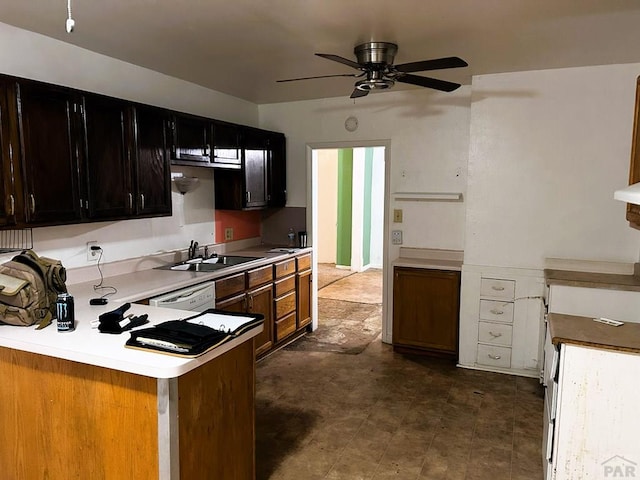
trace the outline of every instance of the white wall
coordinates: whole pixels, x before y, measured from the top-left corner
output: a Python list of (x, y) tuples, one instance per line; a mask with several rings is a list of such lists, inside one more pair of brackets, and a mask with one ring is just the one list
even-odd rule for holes
[(318, 160), (318, 226), (316, 252), (319, 263), (335, 263), (337, 254), (336, 250), (337, 242), (337, 203), (338, 149), (321, 149), (316, 151)]
[[(69, 44), (0, 23), (0, 73), (49, 82), (168, 108), (249, 125), (258, 125), (258, 107), (254, 104), (140, 67), (85, 50)], [(108, 262), (156, 252), (186, 247), (192, 238), (203, 244), (213, 242), (213, 173), (205, 169), (192, 169), (180, 167), (173, 170), (199, 176), (202, 182), (195, 191), (184, 196), (174, 192), (172, 196), (174, 213), (171, 217), (34, 229), (34, 247), (39, 253), (61, 259), (67, 268), (86, 265), (86, 241), (97, 240), (104, 248), (104, 260)]]
[[(376, 93), (355, 101), (346, 97), (265, 105), (259, 106), (261, 127), (285, 132), (287, 138), (289, 206), (305, 206), (307, 201), (306, 145), (327, 142), (348, 142), (390, 140), (391, 191), (465, 191), (469, 138), (470, 87), (463, 87), (457, 91), (447, 94), (417, 88), (406, 91)], [(415, 247), (463, 249), (465, 203), (433, 202), (394, 202), (392, 197), (389, 209), (404, 208), (404, 246)], [(344, 129), (344, 120), (353, 114), (359, 118), (358, 131), (351, 133)], [(398, 256), (399, 248), (391, 245), (391, 259)]]
[(471, 135), (468, 173), (465, 260), (467, 264), (544, 268), (544, 257), (555, 257), (626, 262), (637, 262), (640, 233), (629, 227), (625, 219), (625, 204), (613, 200), (613, 191), (627, 184), (630, 152), (636, 78), (640, 72), (640, 64), (565, 69), (478, 76), (472, 80)]
[(376, 268), (382, 268), (383, 262), (383, 241), (384, 227), (383, 223), (384, 217), (384, 175), (385, 171), (384, 160), (384, 147), (373, 147), (373, 154), (372, 194), (371, 209), (372, 209), (371, 222), (370, 266)]

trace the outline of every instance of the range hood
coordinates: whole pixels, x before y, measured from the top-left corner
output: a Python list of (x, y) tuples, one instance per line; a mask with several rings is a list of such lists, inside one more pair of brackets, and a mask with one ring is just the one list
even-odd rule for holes
[(614, 191), (614, 199), (622, 201), (633, 204), (640, 205), (640, 182), (630, 185), (625, 188)]

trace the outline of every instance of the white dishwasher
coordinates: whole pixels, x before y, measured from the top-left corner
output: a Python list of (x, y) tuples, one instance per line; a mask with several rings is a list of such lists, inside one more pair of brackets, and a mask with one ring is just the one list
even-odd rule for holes
[(205, 282), (193, 286), (178, 290), (156, 297), (149, 299), (150, 306), (201, 312), (211, 308), (215, 308), (215, 282)]

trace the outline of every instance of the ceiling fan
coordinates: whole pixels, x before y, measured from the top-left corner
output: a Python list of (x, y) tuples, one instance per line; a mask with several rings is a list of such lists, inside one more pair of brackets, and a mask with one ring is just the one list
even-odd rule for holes
[(333, 77), (366, 77), (355, 82), (355, 87), (349, 98), (356, 98), (365, 96), (372, 90), (390, 89), (396, 82), (405, 83), (447, 92), (460, 88), (460, 84), (411, 74), (413, 72), (464, 67), (468, 66), (467, 62), (457, 57), (450, 57), (393, 65), (394, 58), (398, 48), (396, 44), (385, 42), (368, 42), (358, 45), (353, 49), (358, 61), (353, 61), (337, 55), (317, 53), (315, 55), (349, 66), (360, 71), (360, 73), (327, 75), (280, 80), (276, 82), (284, 82)]

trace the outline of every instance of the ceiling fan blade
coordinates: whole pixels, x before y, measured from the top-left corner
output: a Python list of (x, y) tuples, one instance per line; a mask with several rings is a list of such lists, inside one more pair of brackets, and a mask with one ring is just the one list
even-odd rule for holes
[(366, 96), (370, 92), (367, 90), (361, 90), (357, 88), (356, 87), (350, 96), (352, 99)]
[(315, 55), (323, 58), (338, 62), (356, 69), (360, 69), (363, 67), (359, 64), (351, 60), (341, 57), (337, 55), (317, 53)]
[(443, 69), (465, 67), (469, 65), (466, 62), (458, 57), (447, 57), (443, 58), (407, 63), (394, 66), (397, 71), (406, 73), (423, 71)]
[(305, 77), (286, 79), (280, 80), (276, 80), (277, 83), (296, 81), (303, 80), (322, 78), (339, 77), (357, 77), (360, 75), (354, 74), (334, 74), (332, 75), (327, 75), (317, 76)]
[(428, 77), (424, 77), (408, 74), (396, 78), (397, 82), (405, 83), (424, 87), (438, 90), (448, 92), (454, 91), (462, 85), (459, 84)]

